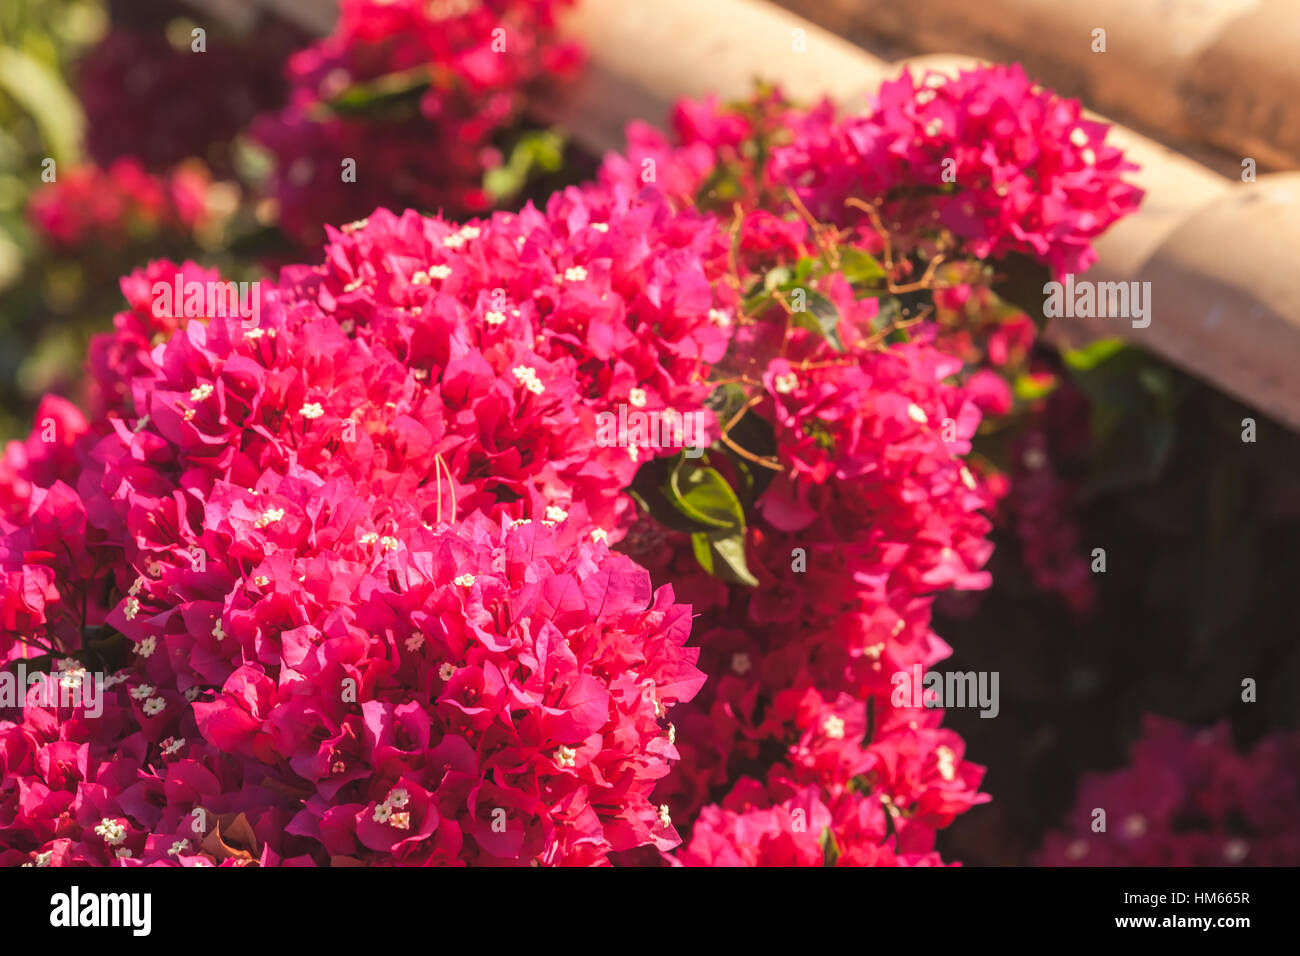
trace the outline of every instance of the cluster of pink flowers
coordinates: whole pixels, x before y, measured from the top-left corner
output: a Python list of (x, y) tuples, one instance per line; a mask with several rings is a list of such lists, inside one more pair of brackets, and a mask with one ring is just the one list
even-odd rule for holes
[[(281, 226), (293, 237), (310, 243), (319, 239), (322, 222), (343, 222), (381, 205), (443, 211), (456, 215), (482, 213), (491, 203), (482, 188), (483, 171), (502, 160), (492, 136), (519, 119), (528, 90), (542, 81), (572, 74), (580, 60), (577, 47), (556, 37), (555, 16), (569, 0), (489, 0), (472, 4), (446, 0), (343, 0), (336, 29), (327, 39), (294, 55), (289, 62), (290, 96), (284, 110), (260, 118), (252, 134), (275, 155), (276, 169), (267, 190), (278, 201)], [(341, 165), (349, 159), (356, 164), (355, 176), (345, 182)]]
[[(1045, 866), (1295, 866), (1300, 860), (1300, 733), (1281, 731), (1265, 736), (1246, 752), (1236, 748), (1227, 724), (1197, 730), (1166, 718), (1146, 717), (1142, 735), (1132, 746), (1130, 766), (1112, 772), (1085, 775), (1063, 831), (1048, 834), (1037, 860)], [(1098, 810), (1105, 810), (1104, 829), (1100, 828)]]
[[(595, 416), (622, 401), (703, 411), (710, 368), (726, 349), (706, 270), (727, 248), (707, 217), (672, 212), (655, 194), (597, 187), (555, 195), (548, 207), (464, 224), (381, 211), (332, 235), (322, 266), (290, 268), (263, 296), (260, 324), (219, 316), (158, 320), (149, 307), (153, 282), (212, 273), (158, 262), (122, 282), (131, 309), (91, 346), (91, 420), (54, 401), (41, 411), (56, 427), (10, 447), (5, 455), (0, 654), (11, 663), (45, 649), (80, 681), (103, 652), (95, 635), (122, 634), (133, 662), (114, 673), (103, 718), (28, 706), (0, 725), (6, 761), (0, 820), (9, 862), (421, 862), (592, 863), (641, 845), (667, 849), (679, 842), (668, 811), (649, 795), (676, 755), (665, 715), (704, 682), (687, 647), (690, 610), (609, 545), (629, 522), (634, 455), (663, 451), (597, 445)], [(221, 826), (248, 833), (254, 852), (222, 856)]]
[(1108, 127), (1081, 118), (1079, 104), (1032, 85), (1019, 67), (992, 66), (962, 72), (954, 78), (932, 73), (886, 83), (865, 114), (841, 116), (828, 101), (806, 110), (792, 105), (772, 90), (747, 103), (724, 106), (714, 98), (679, 104), (671, 117), (676, 143), (643, 122), (629, 126), (627, 155), (609, 157), (600, 171), (606, 181), (635, 182), (652, 176), (679, 205), (708, 207), (727, 220), (736, 203), (753, 212), (738, 235), (741, 250), (783, 249), (791, 259), (811, 246), (804, 223), (791, 215), (791, 193), (811, 216), (848, 230), (832, 238), (879, 256), (888, 243), (901, 275), (916, 279), (919, 264), (940, 253), (948, 263), (932, 293), (939, 347), (964, 363), (959, 374), (984, 416), (1023, 423), (1007, 431), (1007, 457), (1017, 464), (1008, 475), (986, 469), (986, 486), (1025, 553), (1024, 563), (1039, 587), (1058, 594), (1079, 614), (1092, 607), (1093, 591), (1089, 568), (1070, 509), (1074, 487), (1058, 477), (1041, 432), (1052, 401), (1015, 398), (1010, 382), (1026, 376), (1048, 385), (1053, 379), (1034, 355), (1036, 328), (1026, 315), (996, 300), (980, 262), (1025, 255), (1053, 272), (1082, 271), (1097, 258), (1090, 241), (1136, 207), (1143, 193), (1121, 177), (1135, 167), (1105, 140)]
[[(51, 401), (30, 440), (10, 446), (0, 467), (0, 660), (46, 651), (64, 681), (81, 681), (97, 660), (115, 664), (103, 718), (31, 705), (0, 723), (2, 862), (159, 864), (662, 863), (677, 865), (937, 865), (936, 832), (987, 797), (959, 736), (896, 679), (931, 669), (951, 652), (932, 627), (932, 604), (943, 591), (984, 589), (999, 477), (968, 456), (981, 419), (1010, 403), (1005, 383), (956, 354), (957, 338), (932, 318), (902, 315), (907, 259), (875, 261), (886, 237), (815, 220), (808, 209), (866, 196), (853, 161), (839, 197), (809, 182), (790, 152), (861, 139), (826, 106), (800, 112), (769, 95), (738, 109), (682, 104), (683, 147), (637, 127), (626, 155), (609, 157), (596, 184), (555, 194), (545, 206), (460, 223), (382, 210), (328, 233), (321, 263), (287, 268), (260, 292), (260, 318), (154, 315), (155, 282), (220, 280), (194, 264), (155, 263), (122, 281), (129, 308), (89, 350), (89, 418)], [(305, 102), (333, 98), (358, 81), (455, 62), (418, 93), (424, 114), (468, 123), (456, 75), (485, 70), (475, 96), (525, 81), (519, 62), (493, 60), (486, 20), (448, 4), (436, 30), (412, 4), (346, 3), (339, 34), (295, 63)], [(704, 456), (685, 454), (669, 432), (609, 443), (600, 422), (627, 409), (703, 420)], [(966, 89), (949, 110), (968, 136), (1012, 132), (959, 117), (988, 99)], [(970, 261), (1013, 247), (989, 222), (963, 253)], [(330, 190), (304, 177), (302, 223), (317, 222)], [(1040, 252), (1048, 262), (1089, 230), (1072, 218)], [(526, 7), (548, 25), (550, 2)]]
[(31, 194), (27, 215), (33, 226), (57, 250), (67, 253), (93, 244), (119, 250), (134, 242), (150, 241), (160, 236), (186, 237), (208, 217), (209, 174), (201, 165), (184, 164), (162, 175), (151, 174), (133, 157), (114, 160), (108, 167), (86, 166), (56, 171), (56, 178)]
[(1020, 253), (1037, 258), (1058, 274), (1084, 271), (1097, 258), (1090, 242), (1117, 220), (1135, 210), (1143, 193), (1120, 177), (1133, 168), (1116, 146), (1105, 143), (1108, 125), (1082, 118), (1080, 104), (1033, 84), (1019, 65), (980, 67), (950, 78), (933, 72), (916, 78), (910, 72), (882, 85), (873, 108), (864, 115), (810, 129), (773, 155), (774, 175), (794, 187), (814, 215), (849, 225), (862, 225), (860, 214), (843, 206), (845, 195), (880, 202), (881, 215), (893, 233), (921, 245), (941, 228), (959, 239), (963, 253), (982, 259)]

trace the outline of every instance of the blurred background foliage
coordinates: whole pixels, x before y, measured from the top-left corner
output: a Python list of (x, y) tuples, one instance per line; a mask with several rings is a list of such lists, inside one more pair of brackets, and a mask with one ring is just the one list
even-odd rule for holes
[(58, 367), (75, 366), (85, 331), (78, 323), (63, 320), (83, 299), (81, 278), (76, 270), (61, 269), (48, 259), (26, 217), (27, 199), (34, 185), (41, 183), (42, 164), (47, 157), (70, 169), (82, 160), (84, 116), (68, 78), (78, 56), (102, 37), (108, 24), (106, 8), (93, 0), (8, 0), (0, 6), (0, 437), (9, 438), (26, 431), (30, 397)]

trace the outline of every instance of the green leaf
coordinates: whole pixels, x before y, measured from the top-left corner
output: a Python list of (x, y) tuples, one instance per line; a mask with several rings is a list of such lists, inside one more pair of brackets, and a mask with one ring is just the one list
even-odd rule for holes
[(688, 459), (683, 455), (678, 458), (676, 466), (670, 471), (668, 497), (681, 512), (698, 523), (715, 528), (745, 530), (744, 513), (739, 500), (729, 484), (717, 470)]
[(840, 266), (839, 270), (852, 285), (874, 285), (886, 278), (886, 270), (874, 257), (858, 248), (850, 246), (839, 247)]
[(1080, 348), (1066, 351), (1062, 356), (1067, 365), (1077, 371), (1088, 371), (1109, 360), (1118, 353), (1127, 347), (1122, 339), (1115, 338), (1106, 338), (1092, 342)]
[(791, 269), (786, 266), (776, 266), (767, 272), (763, 281), (763, 287), (766, 292), (770, 293), (784, 286), (792, 280), (794, 275)]
[(793, 312), (792, 319), (794, 325), (813, 331), (823, 336), (837, 352), (844, 352), (845, 348), (838, 331), (840, 316), (838, 309), (830, 299), (816, 290), (807, 290), (807, 310)]
[(820, 844), (824, 853), (823, 866), (835, 866), (841, 854), (833, 833), (829, 827), (825, 827), (821, 835)]
[(501, 166), (486, 171), (483, 180), (483, 188), (495, 204), (504, 205), (523, 192), (531, 177), (540, 174), (551, 174), (557, 172), (563, 167), (565, 142), (564, 136), (554, 130), (529, 130), (520, 135), (513, 148), (507, 161)]
[(665, 491), (670, 471), (676, 459), (663, 457), (651, 459), (640, 466), (628, 491), (646, 513), (661, 525), (672, 530), (690, 534), (699, 530), (699, 525), (685, 516), (673, 503)]
[(76, 164), (80, 159), (82, 134), (85, 121), (79, 102), (58, 73), (39, 60), (15, 48), (0, 46), (0, 90), (7, 94), (32, 117), (40, 131), (44, 143), (57, 163)]
[(1027, 374), (1021, 374), (1014, 381), (1013, 388), (1015, 399), (1026, 402), (1033, 401), (1048, 396), (1058, 388), (1060, 382), (1053, 376), (1035, 376)]
[(716, 533), (696, 532), (691, 537), (694, 554), (701, 567), (708, 573), (723, 580), (755, 587), (760, 583), (747, 568), (745, 556), (745, 535), (742, 529), (732, 532), (720, 532)]
[(349, 116), (378, 116), (411, 111), (431, 84), (431, 73), (425, 65), (382, 76), (374, 80), (353, 84), (331, 99), (325, 101), (320, 105), (323, 109), (336, 115)]

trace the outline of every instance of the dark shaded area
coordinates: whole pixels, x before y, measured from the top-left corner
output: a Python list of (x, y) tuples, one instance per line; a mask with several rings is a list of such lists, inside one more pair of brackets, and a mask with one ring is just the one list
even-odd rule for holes
[[(1085, 476), (1085, 462), (1054, 459), (1060, 471), (1076, 470), (1084, 480), (1076, 514), (1084, 552), (1105, 548), (1106, 572), (1095, 576), (1098, 597), (1092, 614), (1077, 619), (1055, 598), (1032, 587), (1015, 541), (1001, 532), (992, 565), (994, 590), (971, 597), (978, 610), (966, 620), (940, 602), (936, 629), (956, 650), (938, 669), (1000, 671), (1001, 714), (983, 720), (976, 709), (949, 710), (946, 722), (967, 740), (967, 757), (990, 768), (983, 787), (995, 800), (961, 817), (939, 837), (941, 851), (970, 865), (1021, 865), (1030, 863), (1045, 830), (1059, 826), (1084, 771), (1109, 771), (1124, 764), (1142, 714), (1153, 713), (1201, 726), (1227, 719), (1239, 746), (1248, 745), (1271, 730), (1300, 723), (1300, 646), (1295, 639), (1296, 556), (1300, 541), (1300, 438), (1200, 383), (1178, 376), (1181, 397), (1172, 416), (1173, 440), (1155, 480), (1095, 481), (1108, 459), (1135, 474), (1131, 461), (1097, 448)], [(1117, 424), (1116, 435), (1143, 433), (1142, 416), (1130, 415)], [(1249, 676), (1258, 682), (1257, 703), (1242, 702), (1242, 681)], [(1256, 443), (1242, 441), (1244, 418), (1257, 421)]]

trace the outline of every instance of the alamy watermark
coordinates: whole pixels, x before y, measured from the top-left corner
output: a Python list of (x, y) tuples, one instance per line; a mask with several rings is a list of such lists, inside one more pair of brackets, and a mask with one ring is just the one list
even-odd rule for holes
[(925, 672), (922, 664), (914, 664), (911, 669), (895, 672), (891, 678), (892, 687), (891, 704), (896, 707), (929, 708), (953, 708), (980, 707), (980, 718), (995, 718), (1000, 711), (999, 694), (999, 672), (952, 671), (945, 673), (934, 671)]
[[(642, 411), (625, 403), (618, 405), (618, 412), (604, 411), (597, 414), (596, 443), (602, 447), (651, 448), (680, 447), (687, 458), (700, 458), (710, 442), (706, 434), (710, 419), (706, 413), (696, 411), (680, 412), (674, 409)], [(642, 396), (639, 404), (645, 404)]]
[(58, 928), (98, 927), (122, 927), (131, 929), (134, 936), (140, 937), (151, 935), (151, 894), (147, 892), (82, 893), (78, 885), (72, 885), (68, 893), (56, 893), (51, 896), (50, 926)]
[(171, 283), (164, 280), (155, 281), (151, 290), (153, 295), (152, 314), (156, 318), (240, 317), (245, 329), (257, 328), (260, 323), (260, 282), (256, 280), (250, 282), (185, 280), (182, 274), (176, 273)]
[(28, 674), (25, 662), (19, 661), (15, 670), (0, 669), (0, 708), (35, 706), (53, 709), (57, 707), (84, 707), (86, 716), (95, 720), (102, 715), (105, 683), (104, 674), (97, 672), (90, 672), (76, 665), (50, 674), (39, 671)]
[(1129, 318), (1133, 328), (1147, 328), (1151, 322), (1151, 285), (1150, 281), (1106, 282), (1094, 282), (1087, 280), (1076, 280), (1073, 274), (1066, 274), (1064, 282), (1049, 281), (1042, 288), (1046, 298), (1043, 311), (1046, 318)]

